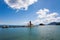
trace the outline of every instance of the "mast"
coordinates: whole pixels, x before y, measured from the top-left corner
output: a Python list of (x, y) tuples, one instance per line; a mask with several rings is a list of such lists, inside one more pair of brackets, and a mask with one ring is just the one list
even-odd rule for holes
[(31, 27), (32, 25), (31, 21), (30, 20), (28, 26)]

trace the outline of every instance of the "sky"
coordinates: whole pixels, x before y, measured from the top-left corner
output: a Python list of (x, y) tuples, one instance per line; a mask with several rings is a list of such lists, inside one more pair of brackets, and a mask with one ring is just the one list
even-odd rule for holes
[(5, 25), (24, 25), (28, 23), (30, 21), (32, 21), (33, 24), (37, 24), (42, 23), (47, 24), (51, 22), (60, 22), (60, 0), (0, 0), (0, 24)]

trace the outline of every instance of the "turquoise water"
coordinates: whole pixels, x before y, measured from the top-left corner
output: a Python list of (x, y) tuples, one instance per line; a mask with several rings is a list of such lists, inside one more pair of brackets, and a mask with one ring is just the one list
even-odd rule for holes
[(14, 28), (0, 28), (0, 40), (60, 40), (60, 26), (52, 25), (48, 25), (46, 26), (41, 26), (31, 27), (33, 28), (26, 27)]

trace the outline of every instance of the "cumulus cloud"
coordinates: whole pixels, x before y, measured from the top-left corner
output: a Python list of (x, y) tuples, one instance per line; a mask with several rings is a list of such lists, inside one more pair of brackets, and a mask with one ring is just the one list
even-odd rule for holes
[(36, 20), (32, 22), (35, 23), (42, 23), (47, 24), (51, 22), (60, 22), (60, 17), (58, 13), (56, 12), (54, 12), (50, 13), (50, 10), (45, 8), (43, 9), (41, 9), (36, 12), (37, 16), (38, 15)]
[(14, 9), (20, 10), (18, 9), (23, 9), (27, 10), (29, 8), (27, 7), (35, 3), (36, 2), (38, 1), (36, 0), (4, 0), (5, 3), (10, 7)]

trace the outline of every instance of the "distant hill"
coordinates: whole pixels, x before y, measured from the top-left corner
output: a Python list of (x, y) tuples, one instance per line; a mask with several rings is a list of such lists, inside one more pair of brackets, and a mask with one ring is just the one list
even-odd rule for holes
[(60, 25), (60, 22), (52, 22), (47, 25)]
[(46, 25), (42, 23), (41, 23), (38, 25)]

